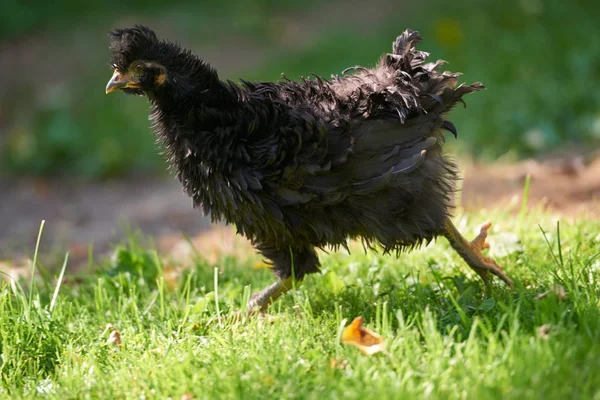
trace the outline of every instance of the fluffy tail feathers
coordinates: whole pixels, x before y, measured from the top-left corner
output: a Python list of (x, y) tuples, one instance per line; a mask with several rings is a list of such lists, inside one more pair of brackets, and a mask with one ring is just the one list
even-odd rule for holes
[(437, 69), (446, 62), (443, 59), (435, 62), (425, 63), (429, 53), (417, 50), (416, 46), (422, 39), (419, 32), (408, 29), (397, 37), (392, 46), (392, 53), (384, 56), (382, 63), (396, 72), (396, 80), (400, 87), (409, 88), (413, 95), (420, 99), (422, 108), (427, 112), (437, 109), (443, 113), (448, 111), (458, 102), (464, 103), (462, 96), (466, 94), (485, 89), (479, 81), (469, 85), (463, 84), (457, 85), (460, 73), (452, 73), (447, 71), (441, 72)]
[(422, 38), (418, 32), (410, 29), (406, 29), (402, 34), (397, 37), (392, 46), (394, 55), (403, 56), (409, 52), (412, 48), (422, 40)]

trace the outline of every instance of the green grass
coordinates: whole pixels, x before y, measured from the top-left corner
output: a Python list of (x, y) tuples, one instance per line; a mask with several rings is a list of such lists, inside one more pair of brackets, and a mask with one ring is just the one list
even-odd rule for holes
[[(197, 399), (232, 398), (509, 398), (598, 398), (600, 391), (600, 242), (598, 221), (582, 219), (575, 223), (557, 220), (540, 212), (529, 212), (518, 219), (499, 211), (456, 217), (462, 231), (470, 233), (488, 216), (495, 222), (491, 238), (501, 239), (501, 233), (512, 232), (519, 238), (521, 250), (497, 259), (516, 283), (514, 290), (497, 284), (485, 295), (478, 280), (443, 240), (398, 258), (362, 252), (358, 244), (352, 253), (321, 254), (322, 276), (311, 276), (291, 294), (276, 303), (270, 311), (274, 321), (254, 317), (238, 322), (227, 316), (241, 307), (250, 292), (273, 281), (270, 271), (252, 269), (252, 260), (242, 262), (230, 257), (210, 266), (201, 256), (181, 274), (175, 288), (163, 274), (163, 263), (143, 238), (132, 236), (129, 242), (118, 245), (113, 258), (104, 262), (97, 272), (68, 276), (63, 280), (36, 278), (32, 292), (7, 282), (0, 288), (0, 398), (178, 398), (189, 392)], [(387, 352), (368, 357), (339, 341), (342, 327), (361, 314), (367, 327), (385, 336)], [(121, 348), (109, 342), (109, 322), (121, 334)], [(331, 360), (347, 362), (345, 368), (332, 368)], [(565, 299), (553, 292), (556, 285), (564, 287)], [(542, 325), (548, 325), (547, 338), (538, 331)], [(535, 297), (548, 290), (550, 294), (541, 300)]]

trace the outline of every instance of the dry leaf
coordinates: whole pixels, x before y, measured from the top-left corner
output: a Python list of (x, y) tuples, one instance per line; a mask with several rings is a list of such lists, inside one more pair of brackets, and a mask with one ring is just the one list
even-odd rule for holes
[[(560, 285), (556, 285), (553, 290), (555, 296), (558, 300), (565, 301), (566, 299), (566, 294), (564, 289), (565, 288)], [(537, 295), (534, 299), (539, 300), (546, 298), (553, 291), (547, 291)]]
[(272, 315), (267, 314), (263, 314), (261, 313), (258, 320), (257, 324), (259, 328), (261, 328), (268, 324), (273, 324), (277, 319), (277, 317)]
[(186, 393), (182, 395), (181, 400), (193, 400), (194, 397), (192, 393)]
[(384, 350), (384, 343), (383, 345), (384, 338), (380, 335), (367, 329), (362, 326), (363, 321), (363, 317), (356, 317), (350, 325), (345, 328), (342, 335), (342, 342), (348, 344), (356, 346), (360, 351), (369, 356)]
[(179, 285), (180, 279), (184, 270), (184, 267), (171, 264), (164, 266), (163, 271), (163, 278), (166, 285), (169, 290), (174, 290), (178, 289)]
[(121, 340), (120, 333), (116, 330), (112, 332), (111, 333), (107, 342), (107, 343), (111, 344), (112, 343), (119, 347), (121, 346)]
[(338, 369), (344, 369), (346, 368), (348, 364), (347, 360), (341, 360), (329, 359), (331, 368)]
[(545, 324), (541, 326), (540, 326), (537, 331), (539, 337), (546, 340), (549, 338), (550, 331), (551, 327), (550, 324)]
[(118, 347), (122, 346), (121, 345), (121, 338), (120, 333), (116, 330), (114, 328), (112, 324), (107, 324), (106, 329), (110, 331), (111, 331), (109, 338), (107, 341), (107, 344), (113, 344)]

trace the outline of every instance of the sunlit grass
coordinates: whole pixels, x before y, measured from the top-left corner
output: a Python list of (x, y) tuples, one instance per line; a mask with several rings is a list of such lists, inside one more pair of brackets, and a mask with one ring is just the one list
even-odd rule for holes
[[(600, 285), (600, 222), (582, 219), (574, 223), (531, 211), (519, 221), (501, 210), (473, 215), (457, 215), (456, 222), (465, 233), (474, 232), (478, 223), (490, 218), (495, 222), (490, 239), (515, 235), (520, 241), (510, 254), (496, 259), (516, 282), (513, 290), (496, 281), (492, 290), (485, 294), (477, 278), (443, 240), (399, 257), (363, 252), (357, 243), (350, 252), (321, 253), (322, 274), (311, 276), (293, 292), (274, 304), (270, 312), (274, 319), (250, 318), (239, 321), (231, 318), (232, 312), (241, 308), (251, 292), (273, 281), (269, 270), (252, 268), (253, 259), (241, 262), (229, 256), (211, 266), (200, 257), (176, 278), (162, 273), (169, 266), (137, 238), (125, 243), (112, 260), (105, 260), (97, 273), (63, 281), (51, 309), (51, 302), (60, 282), (37, 280), (30, 293), (7, 281), (0, 290), (1, 396), (8, 398), (179, 398), (189, 392), (196, 398), (406, 398), (593, 398), (600, 393)], [(340, 328), (362, 314), (368, 327), (386, 337), (387, 352), (368, 357), (339, 341)], [(121, 347), (109, 342), (109, 322), (121, 334)]]

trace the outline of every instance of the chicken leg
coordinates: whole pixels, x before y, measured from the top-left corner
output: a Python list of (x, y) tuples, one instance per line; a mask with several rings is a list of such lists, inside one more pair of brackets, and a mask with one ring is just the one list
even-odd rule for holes
[(247, 308), (248, 313), (260, 312), (265, 313), (269, 305), (291, 289), (294, 284), (293, 278), (289, 277), (287, 278), (279, 279), (275, 282), (252, 296), (248, 303)]
[[(482, 254), (482, 250), (490, 246), (486, 241), (487, 233), (491, 226), (491, 222), (487, 222), (481, 226), (480, 232), (476, 238), (470, 242), (465, 239), (449, 219), (444, 226), (444, 231), (443, 235), (447, 238), (454, 249), (465, 261), (481, 278), (487, 287), (489, 284), (489, 272), (501, 279), (507, 284), (512, 287), (514, 282), (504, 273), (502, 269), (493, 259)], [(306, 272), (312, 273), (317, 271), (318, 260), (313, 250), (306, 252), (306, 257), (299, 258), (298, 261), (309, 261), (304, 264), (300, 263), (303, 267), (301, 270), (300, 278), (295, 278), (286, 274), (277, 274), (281, 277), (274, 283), (252, 296), (248, 304), (248, 312), (265, 312), (270, 304), (287, 292), (293, 287), (294, 283), (300, 281)], [(287, 265), (285, 258), (290, 256), (282, 252), (282, 257), (270, 257), (276, 260), (275, 266), (280, 268), (284, 265)], [(293, 253), (294, 257), (302, 256), (304, 253)]]
[(495, 275), (501, 279), (512, 288), (514, 282), (504, 273), (502, 269), (492, 258), (484, 256), (481, 251), (489, 246), (486, 240), (488, 230), (491, 226), (491, 222), (487, 222), (480, 227), (480, 232), (476, 238), (470, 242), (465, 239), (450, 220), (447, 220), (444, 227), (445, 229), (444, 235), (449, 241), (451, 245), (454, 249), (465, 261), (481, 278), (486, 286), (489, 286), (488, 273)]
[(319, 261), (314, 248), (310, 247), (273, 246), (268, 244), (258, 244), (257, 248), (267, 259), (271, 260), (273, 267), (273, 271), (277, 278), (276, 282), (268, 286), (251, 297), (248, 306), (248, 312), (253, 312), (257, 310), (261, 312), (265, 312), (270, 304), (287, 292), (292, 289), (295, 283), (302, 281), (305, 275), (313, 273), (319, 272)]

